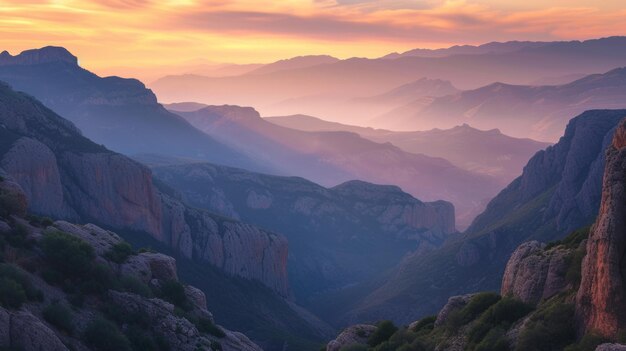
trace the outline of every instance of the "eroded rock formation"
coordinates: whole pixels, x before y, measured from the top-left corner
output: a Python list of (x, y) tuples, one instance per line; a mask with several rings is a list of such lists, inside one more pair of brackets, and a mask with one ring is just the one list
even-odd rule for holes
[(626, 264), (625, 260), (626, 248), (626, 120), (623, 120), (616, 131), (611, 145), (607, 151), (607, 161), (603, 180), (602, 199), (599, 214), (590, 234), (587, 246), (587, 254), (583, 262), (581, 284), (577, 297), (576, 310), (581, 332), (594, 332), (609, 338), (615, 338), (620, 331), (626, 328)]

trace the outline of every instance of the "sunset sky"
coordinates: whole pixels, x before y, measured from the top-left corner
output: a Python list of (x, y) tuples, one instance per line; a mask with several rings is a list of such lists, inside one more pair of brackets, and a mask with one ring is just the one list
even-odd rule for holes
[(328, 54), (343, 58), (354, 56), (375, 57), (396, 51), (405, 51), (416, 47), (433, 48), (461, 44), (477, 44), (497, 40), (561, 40), (594, 38), (604, 36), (626, 34), (626, 6), (622, 0), (448, 0), (284, 0), (278, 1), (254, 0), (104, 0), (92, 1), (70, 0), (0, 0), (0, 48), (16, 54), (25, 49), (51, 45), (64, 46), (78, 56), (82, 66), (104, 74), (132, 75), (140, 70), (153, 69), (166, 70), (206, 62), (256, 63), (309, 54)]

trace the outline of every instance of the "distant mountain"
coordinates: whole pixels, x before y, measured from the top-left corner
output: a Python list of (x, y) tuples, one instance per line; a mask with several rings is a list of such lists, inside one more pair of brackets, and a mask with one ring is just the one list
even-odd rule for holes
[[(207, 295), (209, 306), (226, 326), (246, 332), (268, 350), (284, 350), (285, 339), (290, 341), (290, 350), (317, 349), (317, 343), (325, 334), (307, 314), (287, 298), (291, 297), (287, 274), (288, 243), (284, 236), (227, 217), (186, 205), (172, 190), (161, 182), (153, 180), (152, 173), (148, 168), (124, 156), (108, 150), (84, 137), (76, 127), (28, 95), (16, 92), (4, 83), (0, 85), (0, 179), (10, 179), (18, 185), (26, 198), (29, 212), (35, 215), (94, 224), (114, 230), (137, 247), (154, 247), (175, 256), (185, 280), (203, 289)], [(140, 271), (145, 264), (137, 263), (132, 269)]]
[(439, 97), (458, 93), (461, 91), (454, 87), (450, 81), (435, 79), (422, 78), (413, 82), (399, 86), (384, 93), (374, 96), (354, 99), (354, 102), (359, 102), (368, 105), (381, 105), (389, 108), (412, 102), (419, 98), (424, 98)]
[[(458, 89), (475, 89), (498, 81), (510, 84), (528, 84), (544, 77), (574, 74), (592, 74), (626, 66), (626, 37), (613, 37), (594, 40), (546, 43), (546, 45), (522, 47), (515, 51), (465, 55), (459, 54), (441, 57), (425, 57), (409, 56), (392, 59), (374, 59), (352, 58), (331, 63), (258, 75), (248, 74), (236, 77), (216, 78), (193, 76), (169, 76), (150, 84), (162, 102), (194, 101), (210, 104), (228, 104), (254, 106), (265, 115), (279, 115), (302, 114), (322, 116), (341, 123), (363, 124), (382, 112), (363, 109), (350, 109), (349, 101), (356, 98), (380, 95), (392, 89), (425, 77), (450, 81)], [(418, 129), (423, 129), (435, 127), (428, 125)], [(472, 124), (481, 128), (486, 127)]]
[(288, 266), (291, 285), (298, 302), (310, 306), (311, 300), (321, 293), (358, 283), (380, 274), (396, 264), (408, 253), (418, 250), (425, 251), (439, 246), (456, 232), (454, 222), (454, 207), (445, 201), (431, 202), (422, 202), (394, 186), (376, 185), (358, 181), (351, 181), (332, 188), (325, 188), (304, 179), (296, 177), (281, 177), (259, 174), (237, 169), (205, 164), (174, 164), (167, 160), (160, 160), (167, 165), (159, 166), (157, 157), (146, 156), (147, 162), (153, 164), (153, 171), (159, 180), (182, 194), (185, 201), (194, 206), (239, 219), (284, 234), (289, 241), (290, 251)]
[(529, 48), (536, 48), (551, 44), (551, 42), (514, 41), (507, 42), (494, 42), (483, 44), (478, 46), (468, 45), (456, 45), (448, 48), (436, 49), (415, 49), (400, 53), (395, 53), (389, 54), (383, 57), (385, 59), (395, 59), (401, 57), (428, 57), (432, 58), (449, 56), (454, 55), (474, 55), (500, 53), (507, 53)]
[(444, 158), (457, 166), (470, 171), (490, 175), (506, 184), (521, 174), (523, 167), (536, 152), (550, 145), (529, 139), (519, 139), (510, 137), (503, 134), (498, 130), (483, 131), (473, 128), (466, 124), (449, 129), (443, 130), (436, 129), (428, 131), (400, 132), (346, 125), (334, 122), (330, 122), (314, 117), (302, 115), (266, 117), (268, 121), (286, 127), (306, 131), (347, 131), (356, 133), (363, 137), (379, 143), (389, 142), (409, 152)]
[(325, 64), (333, 63), (339, 61), (337, 58), (326, 55), (311, 55), (307, 56), (300, 56), (288, 59), (281, 60), (268, 64), (262, 66), (248, 73), (250, 74), (266, 74), (280, 71), (303, 68)]
[(498, 290), (506, 263), (514, 249), (523, 241), (536, 240), (545, 242), (562, 238), (575, 229), (589, 225), (594, 221), (599, 208), (606, 149), (611, 142), (615, 130), (620, 120), (626, 116), (626, 110), (599, 110), (586, 112), (571, 120), (563, 136), (558, 143), (537, 154), (529, 161), (522, 174), (490, 202), (486, 209), (472, 224), (461, 239), (452, 241), (431, 252), (405, 259), (384, 283), (378, 285), (373, 292), (350, 307), (343, 307), (350, 317), (345, 320), (377, 320), (383, 318), (391, 318), (403, 323), (434, 312), (444, 305), (448, 297), (477, 291)]
[(457, 222), (463, 228), (481, 208), (483, 201), (494, 195), (502, 185), (491, 177), (470, 172), (454, 166), (444, 159), (406, 152), (388, 143), (381, 144), (365, 139), (354, 133), (344, 132), (304, 132), (279, 126), (264, 120), (254, 109), (234, 106), (210, 106), (197, 111), (179, 114), (197, 128), (243, 153), (282, 171), (282, 174), (301, 176), (326, 186), (333, 186), (349, 180), (357, 179), (379, 184), (394, 184), (416, 197), (425, 201), (446, 200), (453, 203), (457, 211)]
[(391, 111), (375, 120), (376, 125), (394, 129), (409, 130), (426, 126), (445, 128), (467, 122), (479, 128), (499, 128), (506, 134), (521, 137), (529, 137), (541, 140), (555, 141), (571, 116), (581, 113), (586, 110), (597, 108), (626, 108), (626, 68), (618, 68), (603, 74), (594, 74), (564, 85), (554, 86), (527, 86), (496, 83), (475, 90), (465, 91), (457, 94), (434, 99), (426, 105), (420, 100)]
[(14, 57), (7, 53), (0, 54), (0, 79), (7, 82), (17, 90), (23, 91), (35, 97), (52, 109), (72, 121), (87, 137), (116, 151), (127, 154), (154, 152), (176, 156), (191, 157), (223, 164), (260, 169), (265, 168), (194, 128), (178, 116), (169, 112), (158, 103), (153, 93), (137, 80), (114, 77), (102, 78), (78, 66), (76, 57), (63, 48), (46, 47), (38, 50), (28, 50)]

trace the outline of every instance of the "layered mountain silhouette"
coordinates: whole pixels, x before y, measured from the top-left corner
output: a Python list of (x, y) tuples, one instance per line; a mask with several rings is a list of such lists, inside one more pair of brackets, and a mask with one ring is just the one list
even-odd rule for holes
[(181, 116), (202, 131), (252, 158), (265, 162), (274, 168), (280, 169), (282, 174), (301, 176), (326, 186), (333, 186), (349, 180), (357, 179), (380, 184), (394, 184), (416, 197), (425, 201), (446, 200), (454, 203), (457, 213), (457, 222), (461, 228), (468, 223), (480, 211), (485, 200), (496, 194), (501, 184), (492, 177), (462, 169), (441, 158), (406, 152), (390, 143), (377, 143), (350, 132), (305, 132), (276, 125), (263, 119), (254, 109), (234, 106), (209, 106), (193, 112), (176, 112)]
[(412, 130), (426, 125), (441, 128), (447, 128), (462, 123), (468, 122), (479, 128), (499, 128), (505, 133), (520, 137), (530, 137), (541, 140), (556, 141), (570, 117), (590, 109), (601, 108), (626, 108), (626, 68), (617, 68), (602, 74), (593, 74), (564, 85), (550, 86), (531, 86), (496, 83), (474, 90), (466, 91), (448, 96), (436, 98), (425, 104), (423, 100), (418, 100), (393, 110), (376, 119), (375, 124), (393, 129)]
[(249, 159), (194, 128), (178, 116), (169, 112), (158, 103), (155, 95), (137, 80), (114, 77), (102, 78), (80, 67), (77, 58), (65, 49), (57, 47), (47, 47), (40, 49), (26, 51), (13, 57), (6, 52), (0, 54), (0, 79), (8, 83), (17, 90), (26, 92), (40, 100), (48, 107), (72, 121), (87, 137), (115, 151), (127, 154), (154, 152), (175, 156), (191, 157), (219, 163), (264, 170), (263, 166)]
[(247, 333), (267, 349), (283, 349), (284, 339), (291, 339), (294, 349), (315, 345), (328, 332), (328, 327), (292, 302), (287, 273), (288, 244), (284, 236), (215, 213), (189, 206), (178, 198), (171, 188), (153, 180), (151, 171), (139, 163), (95, 143), (83, 136), (74, 124), (58, 115), (28, 95), (14, 91), (4, 83), (0, 83), (0, 173), (3, 179), (9, 178), (19, 187), (32, 214), (81, 223), (92, 223), (114, 230), (130, 242), (138, 245), (155, 247), (176, 257), (179, 263), (180, 274), (189, 282), (204, 290), (208, 298), (208, 305), (224, 324)]
[(591, 224), (595, 219), (600, 203), (606, 149), (611, 142), (615, 130), (620, 120), (626, 116), (626, 110), (598, 110), (585, 112), (571, 121), (559, 142), (534, 156), (525, 168), (523, 173), (491, 201), (485, 211), (472, 224), (460, 239), (451, 241), (434, 251), (405, 259), (389, 277), (368, 295), (351, 306), (334, 306), (344, 322), (368, 320), (376, 320), (384, 316), (405, 323), (438, 310), (446, 301), (449, 296), (484, 290), (498, 290), (507, 259), (520, 243), (530, 240), (548, 241), (562, 238), (575, 229)]
[[(265, 115), (287, 115), (300, 113), (321, 116), (345, 123), (363, 123), (376, 116), (365, 110), (354, 112), (336, 107), (355, 98), (375, 96), (425, 77), (450, 81), (456, 87), (462, 89), (474, 89), (496, 82), (511, 84), (528, 84), (540, 78), (584, 73), (591, 74), (603, 72), (626, 65), (626, 37), (612, 37), (595, 40), (530, 44), (510, 44), (514, 49), (510, 51), (489, 51), (479, 54), (457, 54), (434, 57), (406, 56), (393, 59), (372, 59), (354, 58), (304, 68), (285, 70), (263, 75), (247, 74), (235, 77), (212, 78), (208, 77), (170, 76), (150, 84), (162, 101), (168, 102), (195, 101), (211, 104), (230, 104), (254, 106)], [(433, 128), (431, 125), (419, 129)], [(300, 103), (288, 103), (293, 100)]]
[(536, 152), (550, 145), (529, 139), (520, 139), (507, 136), (495, 129), (485, 131), (476, 129), (466, 124), (449, 129), (435, 129), (427, 131), (401, 132), (347, 125), (334, 122), (329, 122), (315, 117), (303, 115), (292, 116), (268, 117), (264, 118), (271, 122), (286, 127), (306, 131), (347, 131), (356, 133), (367, 139), (381, 143), (388, 142), (406, 151), (430, 156), (443, 158), (464, 169), (493, 176), (505, 184), (511, 181), (521, 173), (523, 167)]

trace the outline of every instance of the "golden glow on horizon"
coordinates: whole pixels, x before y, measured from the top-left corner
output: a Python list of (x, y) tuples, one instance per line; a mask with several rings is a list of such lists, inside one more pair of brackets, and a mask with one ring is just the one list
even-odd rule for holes
[(23, 50), (48, 45), (64, 46), (78, 56), (83, 66), (98, 73), (148, 77), (150, 69), (171, 73), (170, 69), (200, 62), (256, 63), (309, 54), (328, 54), (343, 58), (355, 56), (376, 57), (395, 51), (403, 51), (418, 47), (435, 48), (458, 44), (477, 44), (497, 40), (572, 40), (626, 34), (626, 7), (621, 0), (594, 1), (582, 0), (552, 0), (549, 7), (539, 0), (322, 0), (161, 0), (100, 0), (90, 1), (68, 0), (0, 0), (0, 48), (16, 54)]

